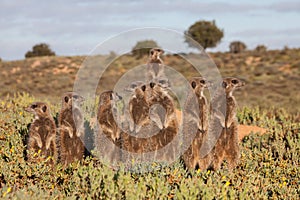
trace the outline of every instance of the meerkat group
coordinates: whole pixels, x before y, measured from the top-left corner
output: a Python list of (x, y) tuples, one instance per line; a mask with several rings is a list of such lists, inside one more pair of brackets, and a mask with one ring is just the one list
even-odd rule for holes
[[(149, 60), (147, 64), (146, 82), (142, 81), (134, 81), (124, 90), (130, 93), (127, 109), (124, 114), (122, 125), (117, 121), (122, 118), (117, 117), (118, 103), (123, 98), (114, 91), (105, 91), (100, 94), (97, 115), (98, 130), (95, 136), (95, 149), (106, 157), (112, 162), (124, 161), (124, 152), (136, 154), (146, 154), (150, 152), (161, 152), (152, 154), (158, 161), (171, 161), (175, 159), (180, 145), (179, 139), (166, 150), (161, 150), (166, 146), (171, 144), (179, 134), (180, 128), (176, 113), (175, 101), (170, 94), (170, 84), (164, 73), (164, 67), (161, 56), (165, 52), (159, 48), (150, 49)], [(240, 155), (236, 114), (237, 104), (233, 94), (234, 89), (242, 87), (245, 83), (237, 78), (229, 77), (223, 79), (217, 92), (210, 102), (205, 97), (204, 90), (212, 86), (210, 82), (202, 77), (194, 77), (189, 80), (190, 89), (185, 104), (183, 130), (183, 139), (186, 146), (181, 158), (188, 169), (199, 169), (204, 170), (210, 168), (217, 170), (221, 167), (223, 161), (227, 161), (227, 166), (230, 170), (236, 167), (239, 161)], [(50, 162), (54, 163), (58, 160), (65, 165), (77, 160), (81, 160), (84, 156), (84, 121), (80, 107), (83, 97), (73, 91), (63, 94), (62, 105), (59, 115), (57, 128), (47, 104), (40, 102), (33, 103), (25, 110), (34, 114), (35, 118), (30, 127), (27, 147), (29, 151), (36, 152), (40, 151), (42, 155), (53, 158)], [(210, 151), (203, 153), (202, 149), (210, 145), (213, 143)], [(220, 103), (223, 97), (225, 104)], [(105, 144), (104, 141), (108, 141), (110, 145)], [(33, 160), (29, 155), (28, 159)]]

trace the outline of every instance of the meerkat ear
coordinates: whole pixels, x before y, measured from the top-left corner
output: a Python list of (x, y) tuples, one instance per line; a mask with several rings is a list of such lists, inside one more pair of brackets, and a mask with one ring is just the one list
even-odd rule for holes
[(64, 97), (65, 103), (68, 103), (69, 99), (69, 97), (67, 96)]
[(42, 108), (43, 112), (46, 112), (47, 110), (47, 106), (45, 104)]
[(222, 83), (222, 87), (225, 88), (227, 88), (227, 84), (224, 80)]
[(146, 90), (146, 85), (144, 85), (140, 88), (144, 91)]
[(197, 82), (193, 81), (191, 83), (192, 88), (195, 89), (197, 84), (195, 83)]

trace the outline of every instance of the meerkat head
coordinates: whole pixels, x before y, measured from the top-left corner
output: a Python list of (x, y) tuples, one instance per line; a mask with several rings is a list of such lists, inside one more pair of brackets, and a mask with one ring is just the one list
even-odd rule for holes
[(38, 119), (42, 117), (48, 117), (50, 114), (49, 108), (47, 104), (42, 102), (35, 102), (33, 103), (28, 107), (24, 110), (35, 115), (36, 119)]
[(224, 78), (222, 82), (222, 87), (225, 89), (225, 93), (230, 96), (232, 95), (232, 92), (236, 89), (241, 87), (245, 85), (245, 82), (237, 78), (229, 77), (225, 78)]
[(99, 103), (100, 101), (100, 105), (110, 105), (115, 102), (123, 99), (122, 98), (122, 97), (115, 92), (111, 90), (103, 92), (102, 92), (100, 96)]
[(160, 59), (160, 57), (163, 53), (164, 55), (164, 50), (163, 50), (159, 48), (152, 48), (150, 51), (150, 58), (154, 60), (156, 60)]
[(212, 84), (204, 78), (200, 77), (194, 77), (190, 80), (190, 84), (196, 95), (197, 93), (199, 96), (203, 96), (203, 93), (204, 89), (205, 89), (211, 86)]
[(135, 96), (138, 98), (146, 98), (146, 94), (147, 86), (144, 84), (140, 86), (135, 89)]
[(124, 91), (129, 92), (134, 92), (136, 88), (141, 86), (145, 84), (143, 81), (135, 81), (131, 83), (124, 89)]
[(85, 100), (84, 97), (80, 96), (78, 93), (74, 92), (68, 92), (64, 94), (62, 100), (62, 104), (64, 108), (67, 107), (71, 107), (72, 105), (73, 104), (77, 106), (80, 106), (83, 101)]

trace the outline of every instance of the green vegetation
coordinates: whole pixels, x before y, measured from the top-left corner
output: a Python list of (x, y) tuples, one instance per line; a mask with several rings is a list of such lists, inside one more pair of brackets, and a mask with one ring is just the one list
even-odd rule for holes
[[(24, 160), (25, 147), (24, 143), (28, 133), (28, 125), (34, 117), (22, 109), (33, 101), (41, 101), (25, 93), (16, 95), (0, 102), (0, 188), (0, 198), (5, 199), (60, 199), (68, 197), (72, 199), (78, 198), (83, 199), (89, 198), (96, 199), (169, 199), (173, 198), (204, 199), (221, 199), (225, 198), (234, 199), (297, 199), (300, 194), (299, 184), (300, 176), (299, 170), (300, 148), (299, 134), (300, 130), (300, 116), (290, 114), (283, 109), (262, 110), (257, 107), (252, 109), (246, 107), (238, 111), (238, 118), (240, 123), (250, 125), (258, 125), (267, 129), (267, 134), (261, 135), (253, 133), (241, 141), (241, 161), (239, 167), (232, 171), (222, 170), (216, 172), (208, 171), (194, 171), (189, 173), (185, 171), (180, 161), (168, 166), (153, 163), (151, 172), (139, 174), (122, 170), (114, 171), (108, 166), (101, 164), (97, 158), (88, 158), (80, 163), (75, 163), (65, 168), (57, 164), (52, 168), (43, 162), (30, 164)], [(60, 104), (51, 104), (51, 109), (53, 116), (57, 116)], [(87, 122), (90, 117), (86, 116)]]
[(240, 53), (246, 50), (247, 47), (243, 42), (239, 41), (234, 41), (230, 43), (229, 48), (231, 53)]
[(138, 58), (138, 59), (143, 57), (144, 56), (149, 55), (150, 48), (151, 49), (157, 47), (159, 47), (157, 43), (153, 40), (145, 40), (137, 42), (137, 44), (133, 47), (132, 51), (132, 55)]
[(32, 51), (28, 51), (25, 55), (25, 58), (35, 57), (48, 56), (55, 56), (55, 54), (50, 48), (48, 44), (44, 43), (40, 43), (40, 44), (35, 45), (32, 47)]
[[(189, 27), (189, 29), (184, 33), (189, 37), (190, 37), (201, 45), (204, 49), (209, 48), (216, 47), (219, 42), (220, 42), (224, 35), (224, 34), (223, 30), (221, 30), (216, 26), (215, 21), (198, 21)], [(186, 42), (188, 43), (190, 47), (193, 47), (198, 48), (198, 46), (188, 38), (186, 38)]]

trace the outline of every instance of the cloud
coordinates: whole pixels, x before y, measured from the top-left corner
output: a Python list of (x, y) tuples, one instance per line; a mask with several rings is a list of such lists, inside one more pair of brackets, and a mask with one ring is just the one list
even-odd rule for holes
[[(170, 0), (155, 2), (151, 1), (123, 0), (110, 1), (98, 0), (80, 1), (82, 0), (71, 0), (63, 1), (55, 0), (49, 1), (27, 0), (22, 1), (12, 0), (2, 0), (0, 8), (0, 26), (1, 28), (0, 37), (5, 38), (5, 42), (1, 41), (0, 57), (9, 59), (23, 57), (24, 53), (35, 44), (39, 42), (49, 42), (53, 49), (57, 48), (59, 53), (68, 54), (68, 51), (80, 54), (80, 47), (84, 53), (95, 44), (104, 40), (120, 32), (139, 27), (160, 26), (162, 27), (173, 28), (182, 32), (197, 20), (206, 19), (216, 19), (218, 25), (226, 31), (224, 40), (236, 37), (240, 37), (246, 40), (250, 40), (255, 37), (258, 41), (257, 35), (263, 36), (270, 35), (281, 36), (280, 41), (292, 34), (296, 36), (299, 32), (299, 28), (280, 27), (273, 24), (274, 20), (268, 19), (270, 12), (273, 18), (292, 13), (295, 15), (300, 12), (300, 2), (291, 1), (272, 3), (253, 3), (253, 1), (242, 1), (238, 3), (230, 0), (222, 0), (211, 2)], [(236, 18), (240, 21), (237, 26), (231, 27)], [(292, 19), (294, 24), (299, 20), (299, 14), (296, 19)], [(266, 28), (257, 27), (260, 23), (264, 25), (266, 24)], [(254, 20), (252, 15), (266, 13), (264, 16), (256, 15)], [(248, 22), (253, 24), (242, 23), (248, 16)], [(259, 21), (263, 18), (263, 22)], [(266, 23), (272, 21), (272, 23)]]
[(268, 6), (266, 6), (266, 9), (270, 9), (278, 12), (295, 12), (299, 13), (300, 11), (300, 2), (298, 1), (283, 1), (285, 2), (280, 2), (274, 3)]

